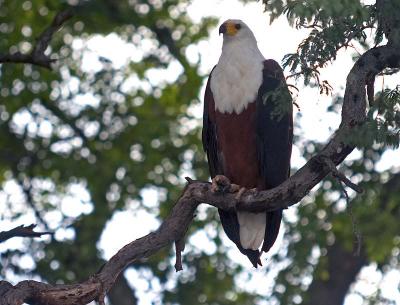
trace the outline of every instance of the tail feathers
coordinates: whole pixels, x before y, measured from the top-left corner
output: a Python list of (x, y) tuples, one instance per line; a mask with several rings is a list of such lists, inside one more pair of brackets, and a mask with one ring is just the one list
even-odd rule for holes
[(260, 258), (260, 253), (258, 250), (244, 249), (241, 246), (240, 248), (238, 247), (241, 252), (242, 253), (247, 256), (251, 263), (252, 263), (253, 267), (257, 268), (259, 264), (261, 267), (262, 265)]
[(248, 249), (244, 249), (241, 244), (240, 241), (239, 227), (238, 218), (235, 212), (228, 212), (220, 209), (218, 210), (223, 228), (228, 237), (234, 242), (242, 254), (246, 255), (252, 264), (256, 268), (262, 265), (260, 259), (260, 252), (257, 250)]
[(258, 214), (247, 212), (237, 212), (237, 216), (239, 225), (240, 238), (240, 242), (243, 248), (246, 249), (258, 250), (263, 242), (266, 231), (266, 213), (256, 213)]
[[(237, 214), (234, 212), (229, 212), (218, 209), (218, 210), (223, 228), (227, 235), (236, 245), (240, 251), (242, 253), (247, 256), (250, 261), (255, 268), (262, 265), (260, 258), (261, 253), (257, 250), (251, 249), (246, 249), (242, 247), (240, 233), (240, 228)], [(282, 216), (282, 210), (272, 212), (268, 212), (264, 218), (266, 221), (264, 235), (263, 237), (264, 241), (262, 248), (262, 252), (268, 252), (274, 243), (276, 239), (279, 232), (280, 224)]]

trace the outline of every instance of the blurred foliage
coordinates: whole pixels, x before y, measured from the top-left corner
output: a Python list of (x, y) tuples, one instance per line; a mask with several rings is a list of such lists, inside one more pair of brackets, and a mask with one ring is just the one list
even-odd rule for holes
[[(1, 252), (1, 277), (38, 277), (53, 283), (80, 281), (97, 271), (104, 262), (97, 245), (107, 223), (120, 211), (133, 214), (145, 210), (160, 220), (166, 216), (182, 190), (184, 174), (206, 180), (208, 175), (199, 135), (200, 121), (192, 110), (200, 105), (199, 92), (203, 83), (203, 76), (199, 74), (199, 62), (190, 62), (186, 55), (189, 47), (207, 38), (209, 29), (216, 25), (216, 20), (204, 18), (200, 23), (194, 23), (187, 15), (188, 0), (58, 1), (50, 0), (0, 1), (0, 52), (29, 52), (38, 36), (50, 23), (55, 14), (67, 6), (75, 6), (76, 14), (53, 38), (49, 51), (57, 61), (53, 72), (30, 65), (5, 64), (0, 66), (0, 199), (5, 206), (0, 213), (0, 220), (15, 224), (35, 220), (42, 227), (56, 232), (55, 236), (46, 240), (25, 240), (21, 247)], [(357, 274), (332, 273), (331, 253), (338, 247), (350, 255), (354, 246), (354, 230), (351, 213), (357, 221), (357, 228), (363, 235), (361, 265), (375, 264), (381, 275), (398, 266), (400, 237), (398, 201), (400, 188), (398, 168), (379, 172), (376, 166), (388, 146), (399, 147), (399, 87), (385, 89), (377, 93), (375, 104), (370, 107), (367, 121), (355, 138), (360, 149), (359, 156), (343, 165), (341, 170), (367, 190), (361, 195), (350, 194), (351, 204), (347, 203), (341, 185), (334, 179), (328, 177), (313, 194), (305, 198), (301, 207), (291, 209), (292, 216), (286, 216), (283, 245), (278, 253), (267, 262), (265, 272), (278, 272), (268, 304), (309, 304), (317, 283), (327, 283), (337, 276), (354, 283)], [(252, 272), (228, 258), (215, 209), (200, 209), (188, 233), (189, 242), (183, 256), (184, 271), (176, 275), (173, 269), (174, 253), (172, 247), (132, 266), (148, 284), (151, 291), (158, 282), (159, 295), (153, 302), (158, 304), (266, 304), (263, 296), (248, 292), (235, 278)], [(319, 86), (321, 93), (330, 93), (329, 82), (319, 79), (319, 70), (335, 59), (338, 51), (357, 43), (364, 48), (372, 47), (368, 35), (373, 35), (372, 43), (383, 43), (383, 31), (369, 32), (365, 29), (377, 29), (377, 7), (350, 0), (330, 1), (326, 0), (298, 1), (263, 0), (272, 20), (284, 14), (295, 28), (310, 28), (309, 36), (300, 44), (296, 53), (285, 55), (283, 63), (295, 76), (304, 78), (306, 84)], [(91, 47), (92, 41), (104, 41), (116, 48), (129, 47), (129, 55), (122, 64)], [(308, 159), (322, 147), (320, 142), (302, 141), (304, 159)], [(366, 304), (383, 304), (387, 301), (378, 289), (363, 297)], [(197, 247), (193, 242), (195, 234), (205, 234), (213, 250)], [(146, 202), (145, 190), (156, 191), (157, 205)], [(328, 111), (339, 113), (342, 100), (339, 96)], [(135, 293), (135, 282), (132, 287), (118, 297), (126, 298)], [(32, 266), (21, 263), (29, 257), (33, 258)]]
[(311, 84), (319, 86), (321, 93), (329, 93), (331, 88), (328, 82), (319, 78), (321, 68), (326, 67), (328, 63), (336, 59), (338, 51), (344, 48), (352, 47), (354, 42), (358, 42), (363, 46), (367, 47), (367, 30), (376, 27), (377, 19), (378, 18), (375, 5), (363, 5), (361, 1), (345, 0), (336, 1), (320, 0), (307, 1), (295, 0), (290, 0), (286, 1), (278, 0), (263, 0), (266, 10), (271, 12), (271, 21), (280, 16), (285, 15), (291, 24), (298, 29), (309, 29), (310, 33), (299, 45), (296, 53), (286, 54), (283, 60), (283, 66), (288, 67), (295, 77), (303, 76), (305, 85)]
[(354, 134), (349, 140), (353, 143), (360, 147), (369, 147), (375, 144), (382, 144), (394, 148), (399, 148), (400, 130), (400, 110), (399, 106), (400, 96), (400, 84), (393, 89), (387, 88), (379, 92), (375, 98), (374, 104), (369, 109), (367, 116), (367, 121), (365, 125), (360, 126)]

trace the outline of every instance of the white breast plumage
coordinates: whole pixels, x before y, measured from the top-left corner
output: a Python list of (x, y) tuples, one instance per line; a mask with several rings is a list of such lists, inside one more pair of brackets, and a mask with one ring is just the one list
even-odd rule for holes
[(211, 89), (214, 98), (216, 110), (222, 113), (230, 113), (234, 112), (238, 114), (247, 108), (248, 104), (255, 101), (260, 87), (262, 83), (263, 76), (262, 74), (264, 58), (255, 44), (255, 48), (249, 48), (249, 45), (241, 46), (240, 44), (246, 42), (239, 42), (237, 43), (232, 43), (224, 47), (218, 63), (211, 75)]

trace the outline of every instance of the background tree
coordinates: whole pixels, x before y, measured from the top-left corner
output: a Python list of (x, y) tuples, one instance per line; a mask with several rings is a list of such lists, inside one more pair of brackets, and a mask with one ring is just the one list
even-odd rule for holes
[[(1, 254), (1, 274), (4, 278), (39, 277), (44, 281), (69, 283), (81, 281), (97, 271), (104, 262), (96, 246), (107, 222), (119, 211), (130, 213), (144, 209), (157, 215), (160, 220), (166, 217), (184, 187), (183, 172), (205, 181), (208, 175), (199, 139), (200, 126), (190, 107), (197, 104), (203, 77), (199, 72), (199, 63), (191, 63), (185, 54), (187, 48), (205, 38), (216, 20), (204, 19), (197, 25), (187, 16), (186, 8), (190, 1), (90, 1), (80, 2), (38, 1), (11, 1), (1, 3), (0, 29), (4, 34), (0, 44), (1, 53), (25, 57), (38, 51), (36, 40), (58, 12), (70, 7), (72, 18), (64, 22), (61, 31), (53, 34), (50, 48), (43, 54), (57, 59), (52, 71), (45, 69), (50, 64), (1, 64), (0, 164), (4, 203), (8, 204), (0, 213), (2, 221), (18, 222), (33, 214), (39, 228), (56, 233), (45, 241), (26, 240), (20, 248), (7, 250)], [(281, 266), (272, 290), (272, 297), (266, 302), (281, 304), (320, 304), (322, 299), (331, 304), (342, 304), (352, 284), (363, 267), (374, 264), (382, 275), (398, 265), (398, 216), (399, 176), (396, 169), (378, 172), (375, 165), (388, 146), (397, 147), (399, 140), (399, 116), (400, 85), (394, 88), (384, 88), (377, 93), (368, 113), (367, 120), (349, 140), (349, 144), (357, 144), (361, 153), (358, 159), (344, 164), (346, 175), (355, 179), (366, 191), (361, 195), (351, 195), (350, 205), (339, 181), (333, 178), (328, 179), (306, 199), (307, 205), (296, 209), (296, 220), (286, 220), (283, 247), (268, 266)], [(375, 45), (388, 43), (399, 46), (399, 1), (379, 1), (372, 5), (365, 5), (359, 1), (263, 1), (273, 19), (284, 14), (296, 28), (310, 28), (310, 34), (301, 44), (296, 53), (286, 55), (282, 61), (286, 69), (310, 86), (318, 86), (322, 93), (329, 91), (329, 83), (319, 80), (319, 70), (335, 59), (338, 51), (355, 43), (366, 50)], [(248, 270), (227, 258), (226, 248), (222, 242), (215, 209), (202, 209), (191, 225), (187, 238), (203, 229), (211, 237), (216, 250), (211, 253), (190, 243), (184, 254), (184, 272), (176, 279), (172, 258), (174, 253), (172, 248), (162, 250), (147, 260), (139, 261), (131, 267), (150, 283), (148, 289), (157, 289), (154, 283), (160, 283), (158, 302), (186, 304), (253, 304), (262, 301), (263, 297), (247, 292), (235, 278), (248, 275)], [(90, 49), (87, 43), (90, 38), (113, 33), (139, 53), (119, 67), (100, 55), (93, 68), (85, 66)], [(135, 293), (124, 276), (120, 276), (108, 296), (111, 304), (137, 304)], [(178, 79), (153, 80), (152, 71), (167, 71), (179, 68)], [(366, 303), (374, 304), (387, 302), (378, 288), (371, 294), (363, 296)], [(158, 206), (149, 206), (143, 198), (145, 189), (156, 189)], [(75, 193), (79, 194), (78, 214), (71, 216), (65, 204), (74, 205), (73, 201), (65, 201)], [(304, 155), (307, 161), (322, 144), (310, 141), (304, 147)], [(362, 231), (361, 251), (359, 256), (353, 256), (354, 238)], [(338, 96), (328, 110), (337, 113), (343, 100)], [(27, 268), (22, 262), (32, 256), (34, 263)], [(399, 70), (391, 69), (382, 73), (395, 74)], [(358, 223), (352, 228), (352, 217)]]

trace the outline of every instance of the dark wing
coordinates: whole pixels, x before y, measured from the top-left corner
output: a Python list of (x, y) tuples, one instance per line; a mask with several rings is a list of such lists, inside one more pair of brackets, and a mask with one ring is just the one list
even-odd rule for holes
[[(257, 100), (257, 149), (261, 174), (264, 179), (265, 189), (274, 188), (286, 180), (289, 176), (293, 134), (293, 121), (292, 117), (293, 109), (291, 96), (287, 87), (282, 69), (276, 61), (272, 60), (264, 60), (263, 82), (259, 90)], [(264, 242), (262, 250), (266, 252), (271, 248), (275, 241), (278, 234), (282, 215), (282, 210), (267, 213), (267, 222)]]
[(212, 92), (210, 87), (210, 83), (212, 72), (215, 67), (214, 67), (210, 74), (209, 78), (207, 82), (204, 100), (203, 124), (202, 135), (203, 148), (207, 155), (209, 170), (211, 178), (212, 178), (219, 174), (223, 174), (222, 167), (222, 163), (219, 159), (219, 154), (218, 150), (217, 137), (215, 117), (215, 104)]
[[(212, 75), (212, 71), (207, 83), (204, 100), (203, 126), (202, 135), (203, 148), (207, 155), (210, 174), (212, 179), (219, 174), (224, 174), (221, 154), (219, 153), (217, 137), (217, 127), (215, 119), (215, 104), (212, 92), (210, 86), (210, 82)], [(249, 258), (255, 268), (259, 263), (259, 251), (248, 249), (243, 249), (240, 242), (239, 229), (239, 225), (236, 213), (234, 212), (229, 212), (218, 209), (222, 226), (226, 234), (237, 246), (240, 251)]]

